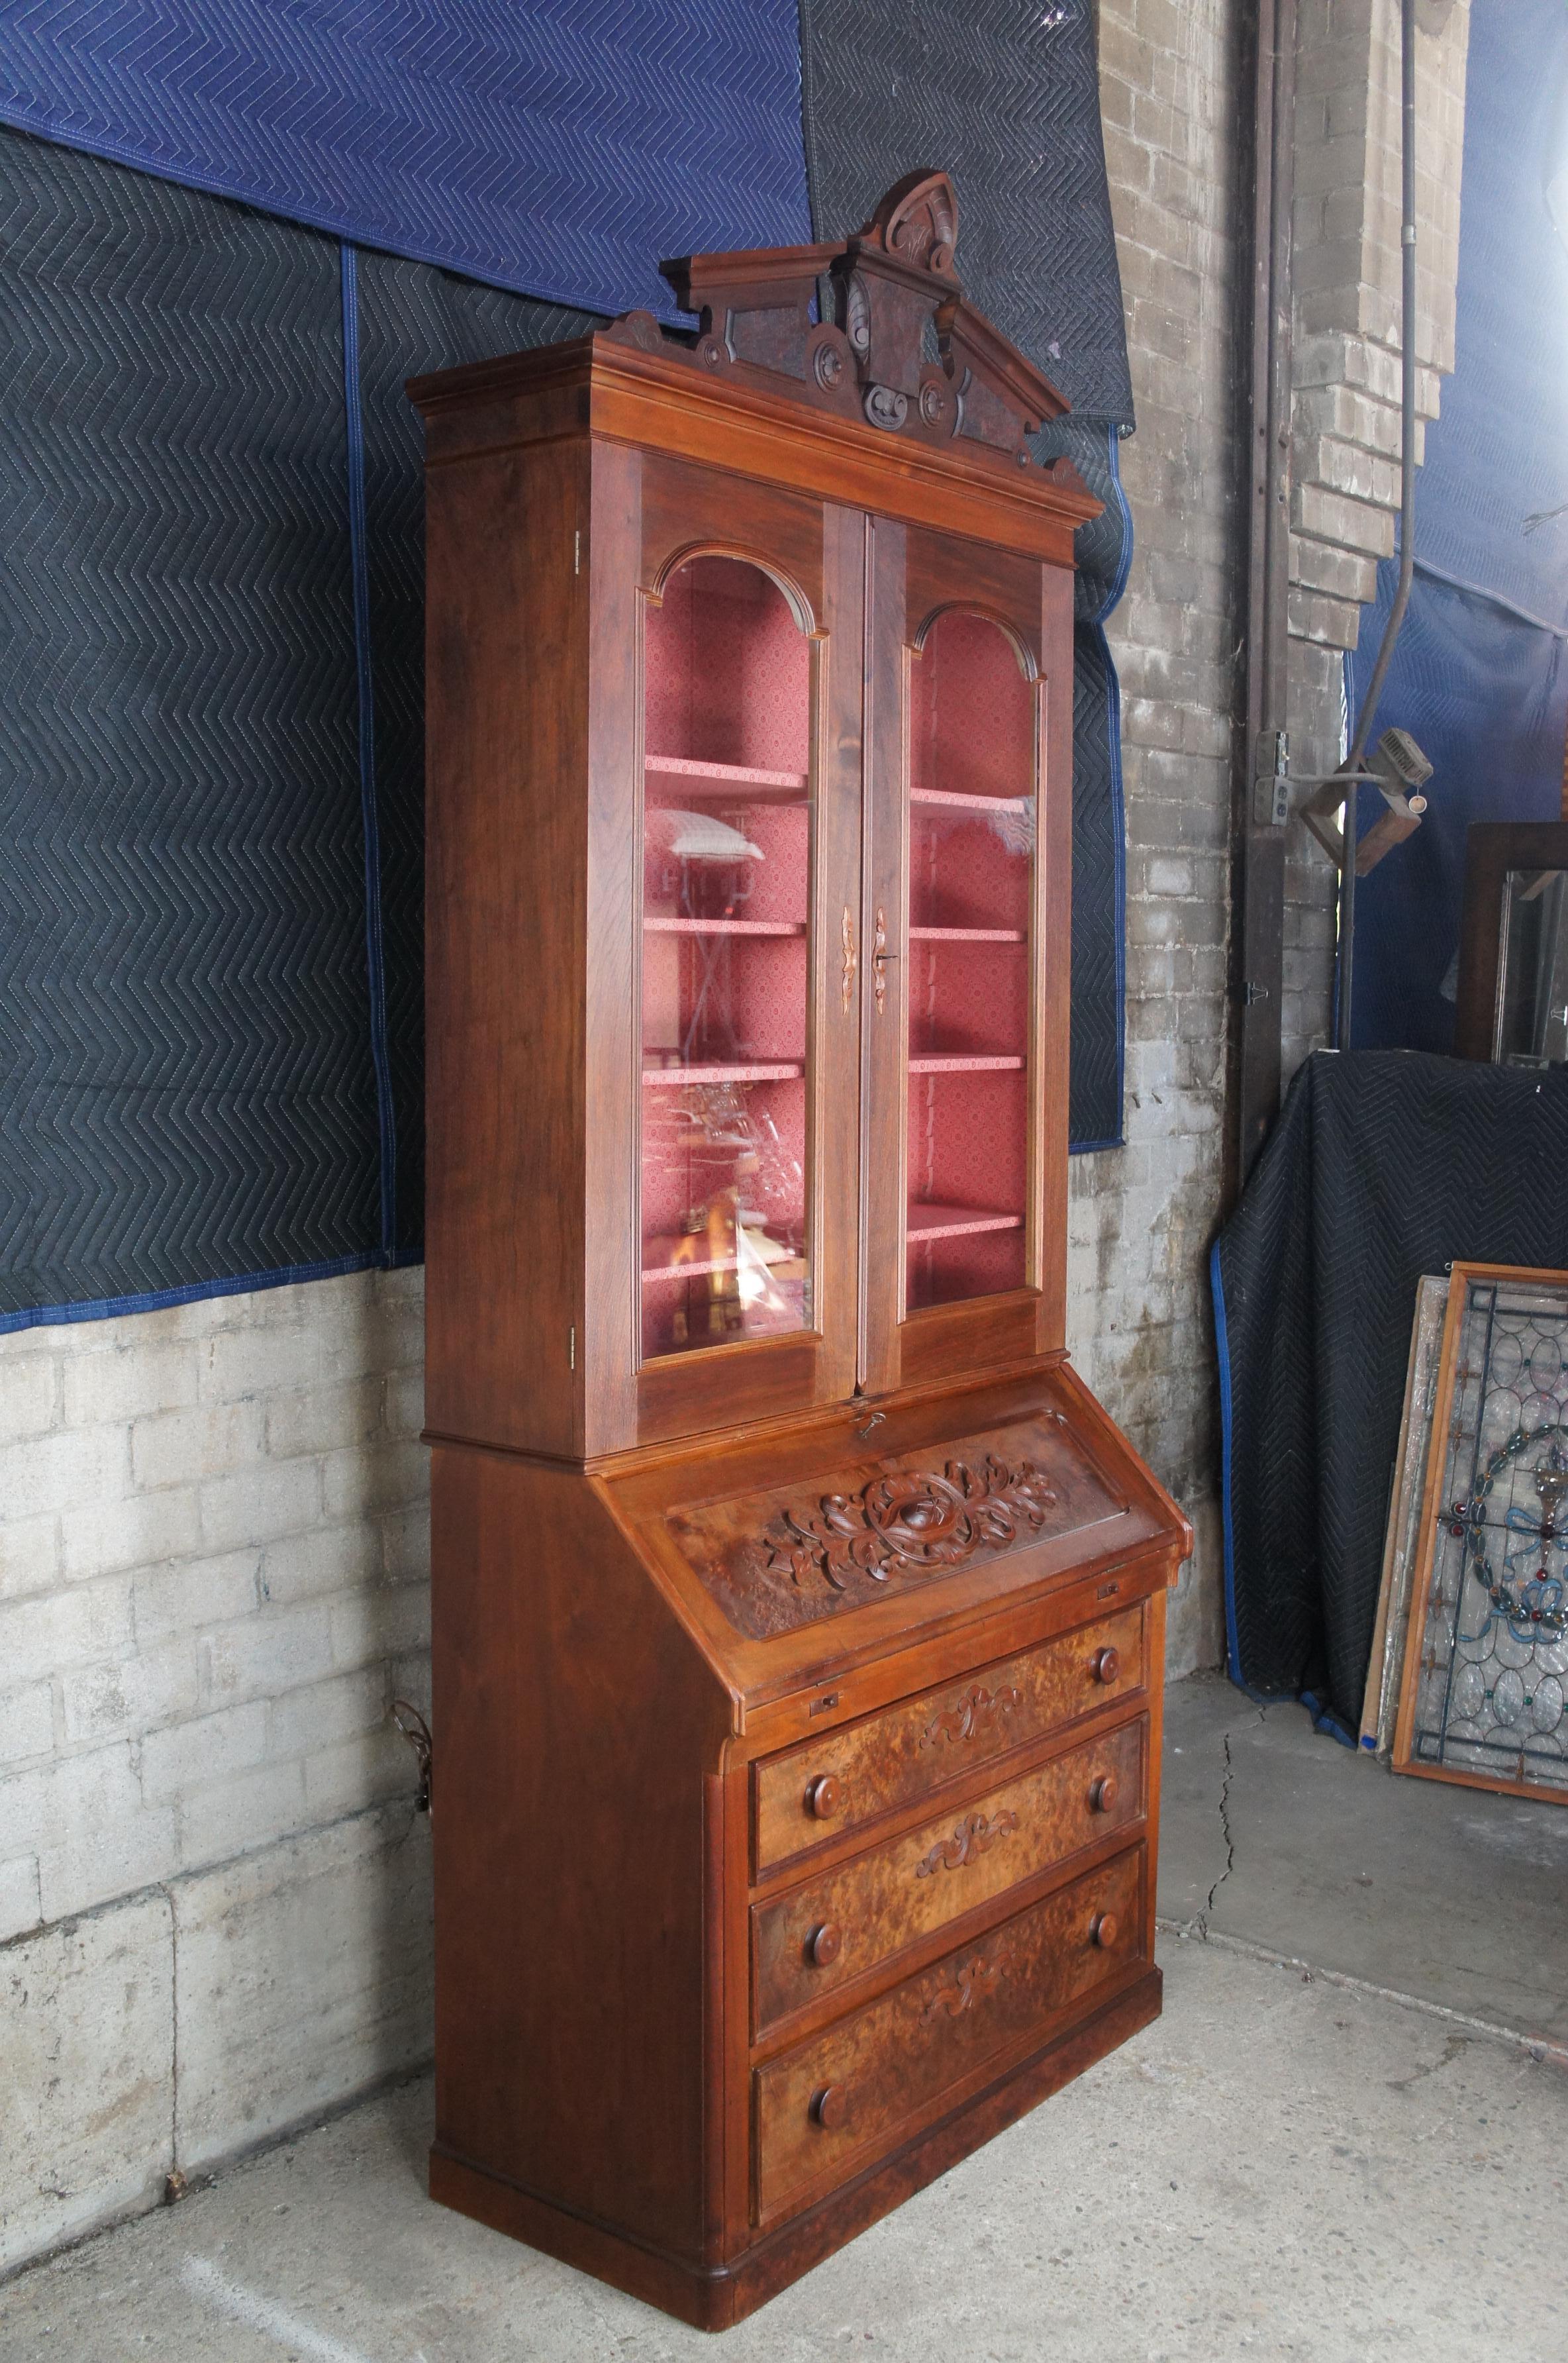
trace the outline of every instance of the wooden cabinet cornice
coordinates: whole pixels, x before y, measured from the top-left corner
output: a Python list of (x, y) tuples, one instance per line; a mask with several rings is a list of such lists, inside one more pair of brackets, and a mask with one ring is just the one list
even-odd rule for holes
[(1073, 529), (1097, 509), (1069, 465), (1039, 466), (1026, 436), (1066, 405), (963, 294), (952, 183), (918, 172), (838, 244), (666, 265), (698, 327), (681, 338), (635, 314), (590, 338), (416, 381), (427, 437), (427, 1433), (433, 1448), (437, 2076), (434, 2195), (707, 2328), (732, 2323), (1147, 2021), (1159, 2008), (1153, 1948), (1165, 1592), (1191, 1543), (1187, 1523), (1072, 1370), (1065, 1352)]

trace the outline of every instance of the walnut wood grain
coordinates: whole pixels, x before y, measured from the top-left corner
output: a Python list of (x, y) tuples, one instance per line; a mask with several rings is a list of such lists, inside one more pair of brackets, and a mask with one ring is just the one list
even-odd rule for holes
[[(582, 1317), (587, 1097), (580, 987), (585, 960), (589, 612), (571, 572), (573, 537), (589, 523), (588, 447), (556, 443), (528, 453), (484, 460), (432, 484), (427, 518), (427, 989), (426, 1415), (433, 1428), (569, 1454), (583, 1450), (580, 1371), (573, 1371), (570, 1335)], [(528, 944), (528, 963), (495, 958), (495, 946)]]
[[(845, 2176), (930, 2115), (1001, 2054), (1032, 2043), (1055, 2015), (1136, 1966), (1143, 1958), (1141, 1849), (1135, 1848), (1015, 1915), (819, 2036), (756, 2071), (758, 2216), (764, 2222), (817, 2184)], [(832, 2127), (813, 2113), (814, 2097), (828, 2089), (842, 2095), (842, 2109)], [(1112, 1940), (1097, 1944), (1092, 1930), (1115, 1918)]]
[[(1143, 1610), (1134, 1606), (987, 1668), (983, 1674), (924, 1693), (766, 1759), (754, 1767), (756, 1866), (759, 1873), (781, 1865), (822, 1841), (824, 1833), (809, 1808), (813, 1783), (827, 1776), (839, 1782), (837, 1833), (848, 1832), (973, 1775), (991, 1760), (1044, 1739), (1082, 1715), (1136, 1692), (1143, 1683)], [(1014, 1696), (1006, 1712), (978, 1719), (968, 1714), (976, 1689)], [(1107, 1689), (1092, 1670), (1108, 1636), (1113, 1636), (1119, 1658), (1118, 1680)]]
[(891, 1584), (901, 1587), (1123, 1514), (1127, 1497), (1112, 1492), (1074, 1436), (1050, 1415), (962, 1439), (940, 1457), (889, 1455), (823, 1473), (810, 1490), (790, 1488), (670, 1513), (668, 1529), (689, 1563), (738, 1631), (764, 1639), (863, 1605)]
[[(752, 1921), (756, 2032), (760, 2035), (792, 2011), (815, 2006), (842, 1986), (876, 1971), (905, 1948), (1066, 1861), (1081, 1849), (1128, 1825), (1140, 1813), (1145, 1780), (1147, 1724), (1140, 1718), (1019, 1774), (968, 1804), (926, 1822), (753, 1909)], [(840, 1941), (827, 1960), (814, 1958), (813, 1937), (825, 1924), (841, 1932)], [(1110, 1780), (1110, 1802), (1096, 1808), (1095, 1785)]]
[[(956, 197), (944, 174), (900, 182), (860, 229), (823, 247), (689, 259), (671, 272), (701, 316), (686, 337), (635, 316), (573, 343), (422, 380), (428, 487), (428, 1415), (432, 1440), (437, 2118), (432, 2194), (706, 2327), (733, 2322), (1145, 2021), (1159, 2003), (1145, 1939), (1153, 1925), (1164, 1597), (1191, 1530), (1064, 1359), (1073, 531), (1099, 510), (1068, 464), (1035, 465), (1024, 437), (1057, 397), (969, 304), (955, 266)], [(740, 555), (774, 576), (810, 641), (812, 857), (806, 948), (814, 1327), (642, 1362), (638, 1286), (644, 613), (685, 553)], [(1036, 678), (1043, 793), (1032, 928), (1038, 960), (1024, 1288), (900, 1318), (904, 682), (913, 638), (950, 601), (1004, 621)]]
[(904, 2143), (883, 2160), (757, 2236), (744, 2233), (731, 2258), (700, 2268), (550, 2204), (523, 2186), (455, 2157), (438, 2143), (431, 2152), (430, 2195), (458, 2212), (610, 2283), (705, 2331), (719, 2331), (735, 2324), (1135, 2035), (1159, 2014), (1162, 1980), (1153, 1966), (1047, 2037), (1042, 2047)]
[[(634, 2229), (694, 2258), (701, 2254), (703, 2216), (704, 1757), (716, 1758), (728, 1714), (721, 1686), (576, 1479), (506, 1457), (444, 1448), (433, 1455), (434, 1647), (432, 1712), (442, 1803), (435, 1830), (437, 2138), (457, 2155), (483, 2161), (564, 2205)], [(602, 1714), (608, 1633), (623, 1674), (665, 1702), (665, 1716)], [(594, 1835), (591, 1844), (562, 1837), (562, 1801)], [(672, 1722), (692, 1740), (678, 1760), (667, 1738)], [(554, 1529), (563, 1539), (541, 1552), (534, 1537)]]

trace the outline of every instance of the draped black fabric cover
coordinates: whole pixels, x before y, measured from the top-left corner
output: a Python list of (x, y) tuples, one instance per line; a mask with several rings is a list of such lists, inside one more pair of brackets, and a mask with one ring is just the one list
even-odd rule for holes
[(1460, 1259), (1568, 1270), (1568, 1071), (1529, 1073), (1419, 1053), (1323, 1053), (1301, 1069), (1242, 1203), (1215, 1248), (1216, 1300), (1225, 1421), (1227, 1584), (1232, 1677), (1261, 1692), (1311, 1693), (1350, 1731), (1361, 1715), (1419, 1278)]
[(403, 382), (413, 375), (572, 338), (599, 324), (593, 316), (497, 291), (422, 264), (364, 252), (359, 265), (360, 361), (385, 994), (395, 1135), (392, 1233), (400, 1253), (418, 1253), (423, 1237), (424, 1129), (423, 989), (425, 558), (423, 424), (403, 394)]
[(0, 293), (11, 352), (0, 394), (6, 531), (0, 538), (0, 766), (6, 843), (0, 871), (0, 1315), (341, 1260), (375, 1242), (378, 1130), (368, 1031), (361, 825), (342, 388), (338, 246), (327, 239), (14, 133), (0, 138)]

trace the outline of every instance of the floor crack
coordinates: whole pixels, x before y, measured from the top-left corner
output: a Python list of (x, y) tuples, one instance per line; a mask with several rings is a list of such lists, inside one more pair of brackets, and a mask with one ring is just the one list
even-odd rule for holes
[[(1193, 1931), (1200, 1939), (1207, 1937), (1219, 1891), (1234, 1869), (1236, 1855), (1235, 1836), (1231, 1825), (1229, 1809), (1231, 1791), (1235, 1772), (1231, 1730), (1228, 1726), (1222, 1736), (1224, 1768), (1219, 1802), (1219, 1813), (1225, 1850), (1224, 1866), (1211, 1886), (1204, 1908), (1194, 1917)], [(1256, 1720), (1261, 1724), (1264, 1718), (1264, 1712), (1260, 1706)]]

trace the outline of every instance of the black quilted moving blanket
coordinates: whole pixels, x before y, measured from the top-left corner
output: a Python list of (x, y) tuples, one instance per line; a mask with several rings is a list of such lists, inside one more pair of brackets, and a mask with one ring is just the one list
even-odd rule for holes
[(0, 1318), (37, 1305), (105, 1303), (269, 1270), (304, 1274), (360, 1256), (377, 1238), (377, 1106), (370, 1059), (363, 858), (337, 243), (255, 212), (8, 133), (0, 138), (0, 293), (11, 356), (0, 394), (6, 532), (0, 539), (0, 780), (6, 829), (0, 879)]
[(1350, 1732), (1360, 1719), (1419, 1278), (1463, 1259), (1568, 1270), (1568, 1071), (1529, 1072), (1408, 1052), (1318, 1053), (1300, 1070), (1240, 1206), (1213, 1249), (1212, 1266), (1225, 1437), (1227, 1601), (1231, 1677), (1261, 1693), (1304, 1694)]

